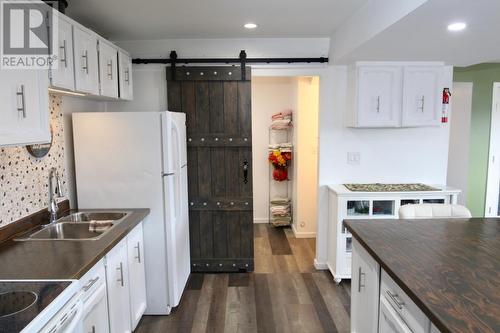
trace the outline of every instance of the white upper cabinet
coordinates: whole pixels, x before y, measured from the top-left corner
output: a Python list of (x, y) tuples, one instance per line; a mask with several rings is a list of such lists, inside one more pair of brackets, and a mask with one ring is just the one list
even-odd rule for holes
[(400, 123), (400, 102), (401, 80), (401, 69), (395, 66), (360, 66), (358, 70), (357, 101), (357, 112), (356, 127), (397, 127)]
[(51, 141), (49, 113), (48, 88), (48, 74), (47, 70), (6, 70), (0, 70), (0, 99), (2, 102), (0, 109), (0, 146), (23, 145), (38, 143), (46, 143)]
[(74, 25), (73, 30), (75, 61), (75, 87), (77, 91), (88, 93), (95, 95), (99, 95), (99, 72), (98, 63), (97, 38), (95, 34), (90, 31)]
[(75, 88), (74, 63), (73, 48), (73, 30), (72, 23), (62, 15), (58, 15), (59, 20), (58, 23), (58, 29), (59, 47), (57, 57), (58, 64), (57, 69), (51, 69), (51, 81), (50, 83), (52, 87), (65, 89), (73, 91)]
[(119, 71), (120, 75), (119, 80), (120, 95), (120, 99), (129, 100), (133, 100), (133, 94), (132, 71), (132, 62), (131, 57), (127, 54), (121, 51), (118, 52), (119, 64)]
[(99, 66), (100, 88), (100, 95), (107, 97), (118, 98), (118, 52), (116, 48), (111, 44), (103, 40), (99, 40)]
[(439, 126), (441, 115), (441, 93), (443, 88), (442, 83), (443, 70), (442, 66), (408, 66), (404, 68), (402, 122), (402, 127), (433, 126)]
[(348, 103), (347, 126), (362, 128), (374, 128), (439, 126), (441, 111), (441, 94), (443, 87), (444, 65), (439, 63), (416, 63), (382, 62), (367, 63), (363, 62), (356, 64), (350, 72), (348, 88)]

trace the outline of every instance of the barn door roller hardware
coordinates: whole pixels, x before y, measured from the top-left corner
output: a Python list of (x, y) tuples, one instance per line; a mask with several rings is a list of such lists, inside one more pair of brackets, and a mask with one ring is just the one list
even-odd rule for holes
[(177, 57), (176, 51), (171, 51), (169, 58), (144, 59), (140, 58), (133, 59), (133, 64), (161, 64), (170, 65), (172, 69), (173, 77), (175, 80), (175, 70), (177, 65), (200, 64), (239, 64), (242, 68), (242, 79), (244, 80), (246, 75), (245, 70), (245, 65), (250, 64), (264, 64), (279, 63), (283, 64), (300, 63), (328, 63), (329, 59), (328, 57), (309, 58), (247, 58), (246, 50), (241, 50), (238, 58), (203, 58), (181, 59)]

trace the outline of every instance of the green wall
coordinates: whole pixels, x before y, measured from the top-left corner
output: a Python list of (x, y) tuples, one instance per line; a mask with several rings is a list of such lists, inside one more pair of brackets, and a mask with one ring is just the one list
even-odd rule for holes
[(484, 210), (486, 194), (487, 170), (488, 166), (489, 144), (492, 103), (492, 98), (493, 82), (500, 82), (500, 64), (490, 64), (481, 64), (463, 68), (454, 68), (454, 82), (473, 82), (473, 88), (469, 156), (468, 185), (468, 191), (466, 201), (467, 206), (471, 211), (473, 216), (484, 216)]

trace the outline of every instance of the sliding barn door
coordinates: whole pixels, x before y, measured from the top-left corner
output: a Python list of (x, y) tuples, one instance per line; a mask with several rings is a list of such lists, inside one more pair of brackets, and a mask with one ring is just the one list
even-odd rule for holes
[(241, 69), (237, 67), (182, 67), (175, 70), (167, 69), (168, 87), (168, 107), (170, 111), (185, 112), (187, 120), (190, 235), (191, 253), (191, 267), (193, 272), (253, 271), (253, 200), (252, 185), (251, 96), (250, 67), (246, 69), (246, 79), (242, 80)]

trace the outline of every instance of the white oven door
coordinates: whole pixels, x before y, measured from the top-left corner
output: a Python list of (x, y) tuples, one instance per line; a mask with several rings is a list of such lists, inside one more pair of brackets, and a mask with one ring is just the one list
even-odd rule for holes
[(380, 299), (379, 325), (379, 333), (413, 333), (410, 329), (401, 318), (385, 297), (381, 296)]

